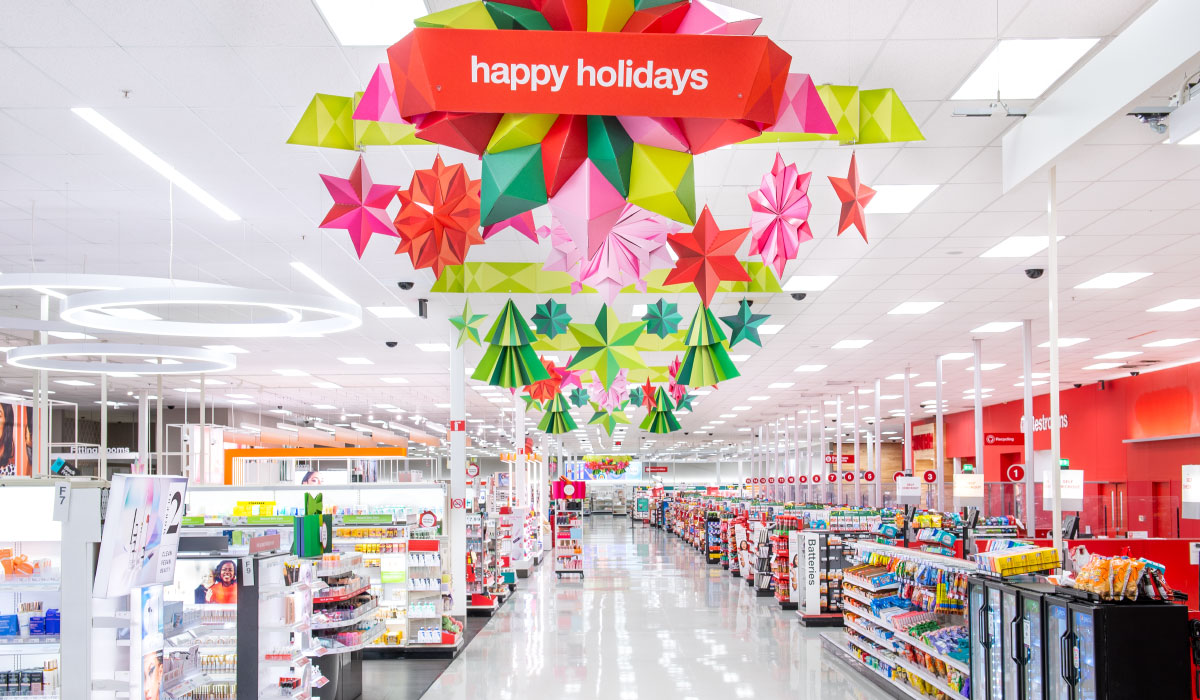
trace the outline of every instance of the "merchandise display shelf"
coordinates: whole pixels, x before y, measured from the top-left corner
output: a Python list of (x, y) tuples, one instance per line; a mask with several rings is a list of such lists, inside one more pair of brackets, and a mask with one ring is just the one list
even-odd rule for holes
[(958, 698), (966, 700), (967, 696), (962, 693), (962, 691), (956, 690), (945, 681), (920, 665), (906, 659), (901, 655), (897, 654), (895, 660), (897, 664), (920, 678), (936, 688), (943, 693), (952, 698)]
[(890, 591), (898, 589), (900, 584), (897, 582), (875, 586), (865, 579), (860, 578), (848, 573), (844, 575), (844, 582), (856, 586), (870, 592), (877, 592)]
[(894, 646), (895, 642), (887, 639), (874, 632), (863, 625), (852, 620), (845, 620), (846, 627), (852, 629), (866, 637), (882, 647), (883, 649), (894, 653), (896, 650)]
[(893, 663), (896, 661), (895, 654), (889, 651), (885, 648), (881, 649), (873, 645), (878, 643), (871, 641), (867, 641), (851, 636), (847, 636), (847, 643), (862, 650), (867, 653), (889, 663)]
[(19, 578), (13, 578), (9, 579), (0, 579), (0, 591), (9, 592), (46, 592), (59, 591), (61, 587), (61, 581), (57, 579), (45, 579), (23, 580)]
[(881, 617), (871, 612), (869, 607), (864, 609), (860, 606), (849, 606), (843, 612), (849, 612), (867, 619), (894, 632), (893, 626)]
[(344, 646), (335, 646), (331, 647), (319, 646), (307, 651), (306, 654), (313, 657), (320, 657), (332, 654), (343, 654), (358, 651), (368, 647), (375, 648), (380, 645), (373, 644), (384, 634), (385, 628), (385, 624), (377, 622), (369, 628), (368, 632), (364, 637), (364, 641), (352, 645)]
[(923, 652), (966, 674), (971, 673), (967, 662), (961, 661), (941, 653), (928, 644), (904, 632), (897, 630), (893, 630), (896, 638), (913, 646)]
[(869, 606), (874, 602), (871, 598), (851, 588), (843, 588), (842, 591), (843, 597), (851, 599)]
[(315, 612), (313, 621), (311, 624), (311, 630), (320, 630), (337, 628), (355, 624), (369, 617), (374, 618), (378, 609), (377, 602), (373, 601), (356, 609), (354, 616), (346, 619), (320, 620), (320, 615)]
[(43, 654), (57, 654), (60, 649), (60, 640), (58, 636), (48, 636), (41, 638), (36, 636), (30, 637), (0, 637), (0, 656), (14, 656)]
[(164, 685), (162, 691), (167, 697), (178, 698), (186, 696), (199, 687), (215, 682), (207, 673), (202, 672), (189, 675), (169, 685)]
[[(853, 647), (838, 645), (834, 646), (840, 646), (844, 650), (848, 650), (851, 658), (851, 662), (884, 680), (891, 687), (893, 687), (914, 700), (930, 700), (928, 696), (916, 690), (905, 681), (892, 678), (884, 671), (859, 661), (853, 651)], [(883, 659), (879, 659), (885, 663), (890, 663)], [(874, 654), (870, 654), (877, 658), (881, 658)]]
[(313, 603), (327, 603), (342, 602), (350, 599), (367, 591), (370, 587), (370, 583), (364, 583), (352, 589), (330, 593), (322, 596), (314, 596)]

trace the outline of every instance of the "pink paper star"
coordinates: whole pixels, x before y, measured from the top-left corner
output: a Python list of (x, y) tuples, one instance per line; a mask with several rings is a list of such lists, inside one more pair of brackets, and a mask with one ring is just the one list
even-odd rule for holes
[(508, 228), (513, 229), (535, 243), (538, 243), (538, 234), (535, 227), (532, 211), (526, 211), (496, 223), (483, 226), (482, 231), (483, 239), (486, 240)]
[(562, 367), (556, 367), (555, 370), (560, 380), (560, 388), (565, 393), (568, 388), (573, 386), (582, 389), (582, 375), (585, 370), (573, 370), (569, 368), (573, 360), (573, 354)]
[(875, 195), (875, 190), (861, 183), (858, 172), (856, 161), (856, 157), (853, 153), (847, 178), (838, 178), (830, 176), (828, 178), (842, 204), (839, 219), (838, 236), (853, 224), (858, 230), (866, 243), (867, 235), (865, 227), (865, 207)]
[(349, 233), (357, 254), (361, 258), (371, 234), (376, 233), (395, 237), (399, 235), (386, 209), (400, 187), (391, 185), (373, 184), (361, 154), (349, 179), (322, 174), (321, 177), (334, 201), (333, 205), (319, 227), (344, 229)]
[(630, 389), (628, 385), (628, 369), (622, 368), (618, 372), (610, 388), (605, 388), (603, 381), (597, 375), (588, 388), (589, 398), (603, 409), (611, 411), (619, 408), (621, 404), (629, 398)]
[(785, 164), (781, 155), (777, 153), (772, 170), (762, 178), (761, 187), (749, 195), (751, 209), (750, 228), (752, 235), (750, 254), (760, 254), (764, 263), (773, 267), (777, 277), (781, 279), (787, 262), (797, 257), (799, 244), (813, 238), (807, 219), (812, 205), (806, 193), (813, 174), (799, 172), (795, 164)]

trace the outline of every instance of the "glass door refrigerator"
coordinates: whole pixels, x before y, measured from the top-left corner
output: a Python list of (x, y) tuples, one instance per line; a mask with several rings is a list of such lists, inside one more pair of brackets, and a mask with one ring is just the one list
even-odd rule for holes
[(1044, 700), (1045, 674), (1043, 611), (1045, 594), (1054, 590), (1053, 586), (1034, 584), (1009, 584), (993, 578), (973, 576), (969, 580), (971, 662), (972, 700)]

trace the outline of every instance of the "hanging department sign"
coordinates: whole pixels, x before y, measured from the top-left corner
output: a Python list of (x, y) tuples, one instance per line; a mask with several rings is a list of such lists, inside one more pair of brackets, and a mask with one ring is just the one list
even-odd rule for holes
[(535, 42), (527, 31), (508, 30), (485, 31), (419, 27), (387, 50), (401, 114), (405, 117), (434, 112), (578, 114), (743, 119), (768, 124), (775, 122), (792, 58), (767, 37), (606, 32), (538, 32)]

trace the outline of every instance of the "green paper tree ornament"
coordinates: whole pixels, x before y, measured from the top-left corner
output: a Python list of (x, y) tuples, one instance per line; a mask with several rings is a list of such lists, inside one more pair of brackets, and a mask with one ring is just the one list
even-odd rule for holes
[(510, 298), (502, 309), (485, 339), (489, 345), (471, 378), (496, 386), (508, 388), (518, 388), (551, 378), (532, 347), (536, 337)]
[(725, 336), (712, 312), (706, 307), (699, 307), (685, 337), (685, 343), (688, 347), (676, 377), (676, 384), (684, 386), (699, 386), (714, 385), (720, 382), (740, 375), (729, 356), (724, 343)]
[(538, 429), (549, 434), (562, 434), (577, 429), (577, 425), (569, 412), (570, 408), (563, 394), (558, 394), (545, 404), (545, 413), (538, 425)]
[(759, 328), (769, 317), (768, 315), (752, 313), (750, 303), (744, 298), (740, 303), (738, 312), (734, 315), (721, 317), (721, 319), (730, 329), (729, 347), (732, 347), (743, 340), (748, 340), (761, 347), (762, 345)]
[(483, 314), (472, 314), (469, 300), (466, 300), (461, 315), (449, 318), (450, 322), (458, 331), (457, 347), (462, 347), (468, 339), (475, 344), (480, 346), (480, 331), (476, 327), (487, 316)]
[(544, 303), (537, 305), (532, 320), (539, 335), (544, 335), (548, 338), (552, 339), (567, 332), (571, 319), (564, 305), (558, 303), (551, 299)]
[(482, 159), (483, 175), (481, 189), (481, 225), (494, 224), (548, 203), (544, 178), (540, 143), (494, 153), (484, 152)]
[(587, 392), (580, 388), (574, 388), (570, 394), (570, 402), (573, 407), (582, 407), (588, 404), (589, 400)]
[(635, 345), (644, 330), (645, 322), (620, 323), (615, 313), (605, 303), (593, 324), (570, 324), (570, 330), (580, 347), (569, 367), (573, 369), (593, 370), (606, 388), (610, 388), (620, 369), (639, 369), (646, 368)]
[(642, 318), (646, 323), (646, 332), (653, 334), (662, 339), (678, 331), (679, 325), (683, 318), (678, 312), (678, 305), (667, 302), (661, 298), (655, 304), (648, 306), (645, 314)]
[(674, 408), (668, 393), (661, 385), (655, 392), (655, 405), (641, 423), (640, 428), (645, 431), (657, 434), (663, 434), (680, 430), (681, 426), (673, 413)]

